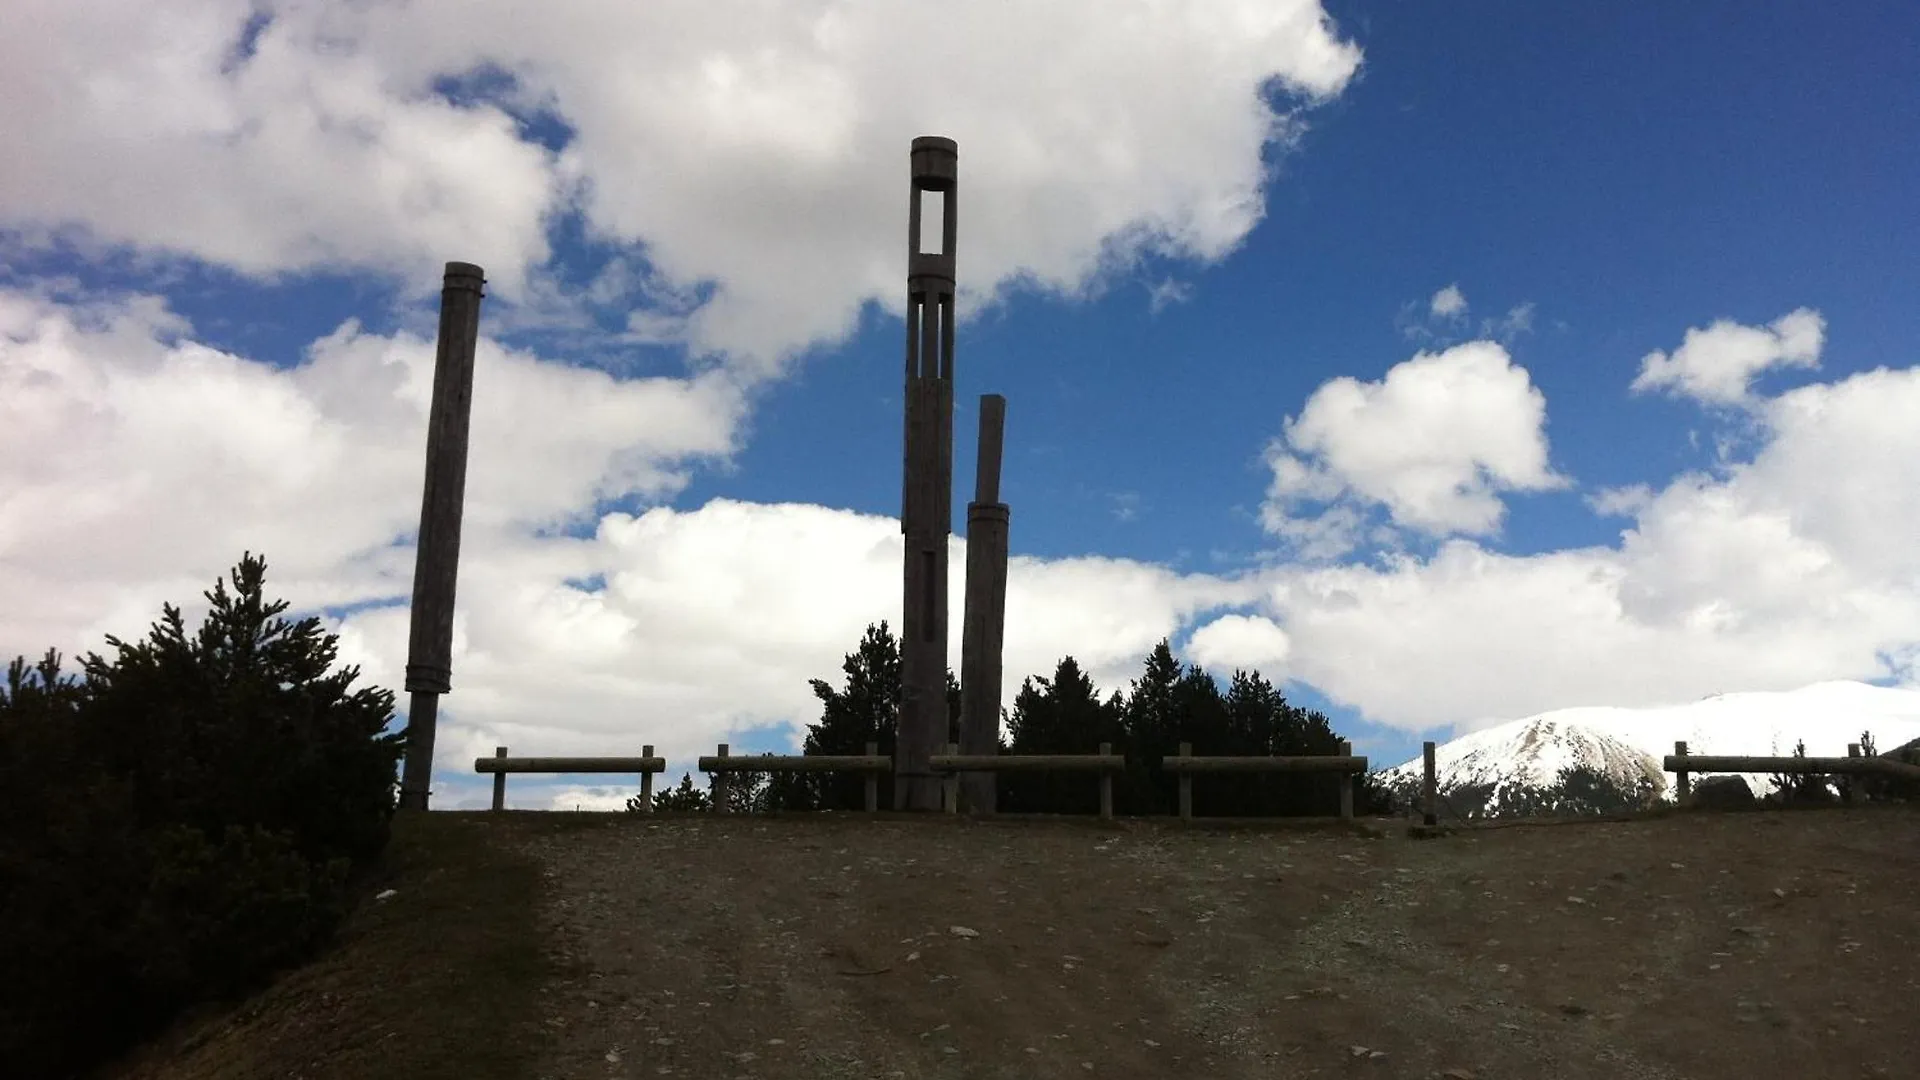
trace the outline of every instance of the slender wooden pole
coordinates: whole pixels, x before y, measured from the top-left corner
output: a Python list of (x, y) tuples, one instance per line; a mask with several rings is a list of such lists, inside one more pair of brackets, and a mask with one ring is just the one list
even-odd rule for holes
[[(1192, 773), (1182, 771), (1179, 775), (1179, 815), (1182, 820), (1190, 820), (1192, 816)], [(1178, 757), (1191, 757), (1191, 743), (1182, 741), (1179, 745)]]
[[(985, 755), (998, 753), (1008, 557), (1009, 510), (998, 500), (1005, 417), (1005, 397), (989, 393), (980, 397), (975, 499), (968, 506), (962, 656), (961, 748), (968, 755)], [(970, 772), (961, 779), (961, 792), (969, 814), (992, 814), (997, 808), (997, 773), (985, 770)]]
[[(729, 781), (730, 774), (725, 771), (714, 771), (712, 783), (712, 813), (725, 814), (730, 812), (728, 807)], [(723, 758), (729, 757), (729, 743), (718, 743), (717, 756)]]
[[(1681, 762), (1683, 767), (1675, 770), (1676, 779), (1677, 801), (1678, 805), (1685, 805), (1690, 801), (1691, 793), (1691, 781), (1689, 772)], [(1688, 743), (1683, 740), (1676, 740), (1674, 756), (1678, 758), (1684, 758), (1688, 756)]]
[(398, 809), (423, 811), (428, 808), (439, 696), (450, 692), (450, 658), (470, 422), (473, 377), (484, 276), (480, 266), (451, 261), (445, 265), (439, 330), (428, 424), (425, 474), (410, 614), (410, 641), (404, 688), (409, 694), (408, 723)]
[[(649, 770), (643, 770), (641, 774), (641, 799), (640, 812), (650, 814), (653, 810), (653, 773)], [(644, 744), (642, 757), (649, 758), (653, 756), (654, 748), (652, 744)]]
[[(506, 773), (495, 773), (493, 781), (492, 806), (493, 811), (504, 811), (506, 780)], [(508, 748), (504, 746), (498, 746), (495, 752), (495, 758), (504, 758), (508, 756)]]
[[(1853, 800), (1853, 791), (1856, 779), (1850, 774), (1842, 774), (1840, 778), (1840, 797), (1843, 805), (1851, 805)], [(1849, 743), (1848, 748), (1848, 758), (1858, 758), (1861, 753), (1861, 746), (1857, 743)]]
[(1424, 741), (1423, 746), (1423, 813), (1425, 826), (1437, 826), (1436, 745), (1434, 741)]

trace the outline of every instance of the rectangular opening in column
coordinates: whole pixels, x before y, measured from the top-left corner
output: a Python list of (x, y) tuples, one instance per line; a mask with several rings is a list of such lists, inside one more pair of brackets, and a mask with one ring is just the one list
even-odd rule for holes
[(921, 212), (918, 216), (918, 234), (915, 239), (915, 251), (922, 254), (945, 254), (945, 228), (946, 192), (922, 189), (916, 193), (921, 201)]

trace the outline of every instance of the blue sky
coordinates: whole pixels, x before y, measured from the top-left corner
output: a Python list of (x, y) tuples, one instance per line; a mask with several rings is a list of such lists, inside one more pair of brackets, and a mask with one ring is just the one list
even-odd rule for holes
[[(0, 471), (0, 567), (28, 604), (0, 624), (9, 653), (101, 647), (195, 593), (247, 546), (266, 552), (289, 599), (330, 613), (368, 677), (398, 689), (408, 573), (439, 262), (480, 261), (491, 279), (475, 419), (505, 478), (478, 494), (460, 593), (475, 622), (458, 645), (438, 764), (443, 791), (480, 799), (461, 763), (503, 741), (529, 753), (786, 747), (808, 719), (806, 677), (831, 677), (867, 622), (898, 617), (883, 552), (898, 507), (906, 150), (912, 134), (950, 134), (960, 145), (955, 527), (971, 494), (977, 396), (1005, 393), (1014, 576), (1006, 695), (1068, 651), (1114, 689), (1161, 635), (1223, 677), (1239, 662), (1274, 675), (1384, 765), (1417, 755), (1419, 740), (1562, 706), (1651, 704), (1835, 678), (1904, 682), (1920, 631), (1920, 563), (1903, 551), (1920, 514), (1899, 467), (1920, 296), (1920, 84), (1912, 70), (1920, 17), (1909, 5), (1718, 4), (1548, 5), (1326, 4), (1225, 4), (1102, 24), (1092, 3), (972, 18), (909, 87), (891, 64), (933, 11), (793, 5), (780, 25), (749, 31), (698, 6), (584, 6), (580, 25), (531, 32), (503, 5), (432, 38), (433, 5), (362, 17), (273, 10), (240, 54), (247, 3), (195, 3), (186, 30), (130, 17), (103, 0), (21, 36), (40, 59), (0, 79), (11, 101), (53, 102), (61, 85), (90, 88), (71, 109), (109, 109), (115, 78), (144, 95), (151, 125), (49, 106), (0, 125), (21, 151), (0, 179), (0, 374), (19, 392), (7, 448), (17, 462), (99, 445), (56, 478)], [(89, 17), (173, 62), (127, 72), (85, 41)], [(169, 422), (105, 390), (118, 370), (148, 403), (197, 387)], [(330, 110), (362, 125), (358, 142), (296, 118)], [(198, 502), (166, 493), (208, 480), (215, 461), (227, 496)], [(1277, 456), (1300, 463), (1298, 499), (1279, 490)], [(311, 469), (259, 465), (276, 441)], [(578, 793), (565, 779), (526, 796), (561, 803)]]

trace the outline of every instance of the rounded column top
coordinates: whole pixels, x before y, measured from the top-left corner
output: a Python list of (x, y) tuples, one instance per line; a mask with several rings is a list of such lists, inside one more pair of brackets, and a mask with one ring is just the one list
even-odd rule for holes
[(911, 146), (911, 173), (914, 187), (925, 190), (948, 191), (955, 187), (957, 180), (957, 145), (953, 139), (937, 136), (921, 136), (914, 139)]
[(445, 264), (443, 282), (445, 288), (462, 288), (480, 291), (485, 284), (484, 273), (480, 266), (466, 262), (450, 261)]

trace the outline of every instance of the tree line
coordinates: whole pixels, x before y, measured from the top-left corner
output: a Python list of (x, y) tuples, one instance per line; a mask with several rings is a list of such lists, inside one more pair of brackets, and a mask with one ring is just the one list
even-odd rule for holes
[[(1127, 759), (1126, 771), (1113, 777), (1116, 814), (1165, 816), (1177, 810), (1178, 778), (1160, 767), (1186, 741), (1197, 755), (1337, 755), (1340, 740), (1324, 714), (1293, 705), (1259, 672), (1235, 671), (1225, 689), (1198, 664), (1180, 665), (1164, 638), (1146, 655), (1140, 676), (1103, 698), (1073, 656), (1061, 658), (1051, 677), (1027, 677), (1002, 715), (1000, 751), (1012, 754), (1086, 754), (1105, 742)], [(896, 741), (901, 673), (898, 641), (884, 621), (868, 626), (855, 652), (844, 655), (842, 686), (810, 680), (822, 714), (808, 727), (804, 754), (859, 755), (871, 741), (890, 756)], [(1390, 792), (1376, 775), (1218, 774), (1193, 784), (1194, 814), (1210, 816), (1337, 815), (1341, 783), (1354, 783), (1356, 814), (1390, 813)], [(739, 812), (863, 810), (866, 777), (855, 773), (738, 773), (728, 783), (729, 808)], [(1007, 774), (998, 779), (998, 810), (1011, 813), (1093, 814), (1098, 811), (1098, 779), (1087, 773)], [(654, 810), (708, 809), (711, 798), (685, 773), (677, 787), (655, 793)], [(949, 670), (947, 692), (951, 724), (947, 741), (957, 743), (961, 687)], [(878, 777), (880, 806), (892, 806), (892, 775)], [(635, 796), (627, 809), (641, 809)]]

